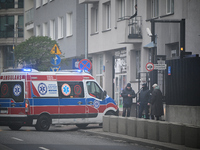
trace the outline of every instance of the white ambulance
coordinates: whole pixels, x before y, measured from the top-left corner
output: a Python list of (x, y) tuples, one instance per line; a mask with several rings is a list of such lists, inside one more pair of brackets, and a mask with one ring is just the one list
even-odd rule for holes
[(101, 124), (103, 115), (118, 115), (118, 107), (113, 99), (106, 94), (106, 91), (104, 91), (90, 74), (80, 70), (76, 70), (57, 72), (39, 72), (33, 69), (13, 69), (5, 71), (1, 74), (0, 79), (0, 126), (9, 126), (13, 130), (19, 130), (23, 126), (35, 126), (36, 130), (43, 131), (48, 130), (51, 124), (58, 124), (67, 125), (72, 124), (78, 126), (79, 128), (83, 128), (90, 124)]

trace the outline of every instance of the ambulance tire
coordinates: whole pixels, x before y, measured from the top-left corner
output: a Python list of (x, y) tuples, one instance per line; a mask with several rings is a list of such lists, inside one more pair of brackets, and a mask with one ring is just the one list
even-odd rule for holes
[(109, 115), (114, 116), (116, 114), (112, 111), (108, 111), (108, 113), (107, 111), (105, 115)]
[(76, 124), (77, 127), (81, 129), (83, 129), (87, 127), (89, 125), (87, 124)]
[(51, 122), (51, 120), (49, 116), (47, 115), (41, 115), (37, 120), (36, 126), (35, 127), (37, 131), (46, 131), (50, 128)]
[(13, 125), (9, 125), (9, 128), (12, 130), (18, 130), (23, 126), (16, 124), (11, 124)]

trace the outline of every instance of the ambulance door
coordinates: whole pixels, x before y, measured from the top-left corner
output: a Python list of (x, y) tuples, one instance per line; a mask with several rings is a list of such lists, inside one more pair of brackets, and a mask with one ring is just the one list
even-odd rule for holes
[(87, 113), (90, 118), (97, 118), (99, 113), (102, 113), (106, 108), (101, 107), (104, 106), (106, 107), (106, 105), (103, 105), (106, 103), (105, 100), (101, 100), (103, 99), (102, 95), (103, 91), (98, 84), (94, 81), (86, 81), (87, 89), (87, 94), (88, 94), (86, 102), (87, 108)]
[(60, 118), (59, 123), (76, 123), (84, 118), (86, 118), (85, 112), (85, 108), (86, 102), (84, 97), (84, 93), (83, 82), (75, 81), (58, 81), (59, 100), (60, 104)]
[(35, 115), (39, 115), (45, 113), (45, 114), (47, 113), (51, 116), (52, 120), (52, 124), (58, 123), (59, 113), (59, 103), (58, 92), (58, 88), (57, 84), (56, 77), (55, 75), (51, 75), (45, 76), (47, 75), (41, 76), (35, 75), (31, 75), (31, 80), (32, 78), (31, 85), (31, 94), (33, 98), (31, 103), (32, 105), (32, 114)]
[(5, 81), (1, 82), (1, 102), (2, 102), (0, 110), (1, 110), (1, 114), (12, 114), (14, 118), (14, 115), (17, 115), (23, 117), (23, 115), (26, 115), (25, 111), (24, 94), (24, 82), (22, 81)]

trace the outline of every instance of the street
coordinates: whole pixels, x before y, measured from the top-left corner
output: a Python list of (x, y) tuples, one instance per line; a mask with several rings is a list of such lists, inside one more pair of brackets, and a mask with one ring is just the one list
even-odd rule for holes
[[(125, 141), (121, 140), (116, 140), (96, 135), (92, 135), (88, 133), (84, 132), (83, 132), (75, 126), (51, 126), (49, 131), (45, 132), (42, 132), (36, 131), (34, 127), (23, 127), (18, 131), (13, 131), (11, 130), (7, 127), (1, 126), (0, 129), (0, 149), (3, 150), (26, 150), (24, 149), (33, 150), (67, 150), (65, 149), (72, 150), (108, 150), (120, 150), (124, 149), (129, 150), (147, 150), (152, 149), (154, 148), (142, 146), (135, 143), (129, 143)], [(90, 125), (85, 129), (83, 130), (90, 130), (93, 128), (99, 128), (99, 126)]]

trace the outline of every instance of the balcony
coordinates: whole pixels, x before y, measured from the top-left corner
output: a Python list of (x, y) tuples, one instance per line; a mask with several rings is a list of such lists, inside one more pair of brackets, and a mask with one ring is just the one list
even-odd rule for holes
[(141, 26), (142, 28), (142, 23), (141, 16), (137, 16), (137, 17), (130, 19), (129, 22), (128, 27), (129, 25), (129, 33), (128, 38), (132, 39), (139, 38), (139, 39), (142, 38), (142, 30)]
[(32, 8), (28, 10), (25, 12), (26, 21), (25, 19), (25, 22), (26, 30), (30, 30), (34, 28), (34, 22), (33, 24), (34, 14), (34, 9)]
[(140, 16), (138, 16), (134, 18), (129, 20), (129, 17), (126, 17), (126, 18), (122, 20), (122, 19), (117, 22), (117, 39), (119, 44), (126, 44), (141, 43), (142, 41), (142, 21)]
[(79, 4), (81, 4), (94, 3), (99, 2), (99, 0), (79, 0)]

